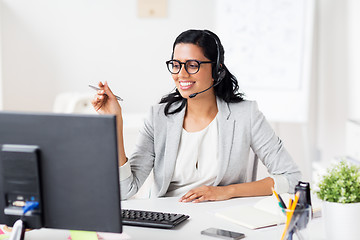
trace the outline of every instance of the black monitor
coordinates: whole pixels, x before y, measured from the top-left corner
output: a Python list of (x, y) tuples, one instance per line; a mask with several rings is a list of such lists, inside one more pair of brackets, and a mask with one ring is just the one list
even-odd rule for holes
[[(0, 146), (1, 151), (0, 168), (0, 223), (11, 226), (20, 217), (10, 210), (19, 208), (19, 202), (32, 199), (40, 203), (40, 207), (31, 214), (23, 216), (28, 228), (37, 228), (41, 227), (50, 228), (122, 233), (119, 177), (116, 129), (116, 118), (112, 115), (82, 115), (68, 114), (0, 112)], [(10, 211), (4, 212), (4, 208)]]

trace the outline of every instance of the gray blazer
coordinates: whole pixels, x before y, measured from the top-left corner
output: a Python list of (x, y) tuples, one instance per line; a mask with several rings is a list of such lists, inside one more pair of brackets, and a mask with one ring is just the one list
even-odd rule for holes
[[(277, 137), (262, 113), (258, 109), (256, 102), (252, 101), (243, 101), (239, 103), (227, 103), (217, 97), (218, 114), (219, 148), (220, 166), (214, 186), (223, 186), (227, 185), (247, 182), (251, 181), (253, 164), (249, 159), (250, 147), (267, 168), (270, 174), (275, 175), (282, 175), (286, 177), (289, 183), (289, 192), (293, 192), (295, 186), (299, 181), (301, 174), (298, 168), (284, 147), (281, 140)], [(134, 195), (143, 184), (152, 169), (154, 173), (154, 185), (151, 193), (158, 197), (164, 196), (167, 191), (173, 175), (178, 150), (185, 112), (185, 107), (181, 112), (171, 115), (165, 116), (164, 111), (165, 104), (159, 104), (152, 107), (143, 127), (140, 131), (136, 146), (134, 152), (128, 160), (131, 168), (131, 175), (127, 178), (121, 181), (121, 197), (127, 199)]]

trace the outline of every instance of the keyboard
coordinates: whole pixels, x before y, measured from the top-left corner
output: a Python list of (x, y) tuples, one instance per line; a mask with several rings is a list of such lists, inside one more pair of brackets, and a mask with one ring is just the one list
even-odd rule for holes
[(127, 225), (145, 227), (161, 228), (168, 229), (173, 228), (184, 221), (190, 217), (188, 215), (171, 213), (155, 212), (149, 211), (145, 211), (126, 209), (122, 209), (121, 212), (122, 221), (123, 225)]

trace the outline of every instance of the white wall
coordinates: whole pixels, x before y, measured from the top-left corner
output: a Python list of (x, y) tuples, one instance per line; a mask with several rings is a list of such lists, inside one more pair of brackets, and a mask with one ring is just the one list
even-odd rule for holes
[(348, 44), (348, 1), (340, 0), (320, 0), (318, 3), (318, 68), (317, 72), (318, 80), (318, 110), (317, 131), (318, 139), (317, 143), (319, 150), (319, 158), (324, 162), (328, 162), (332, 160), (334, 156), (340, 156), (345, 154), (345, 135), (346, 121), (348, 117), (348, 105), (349, 75), (348, 66), (349, 64), (348, 55), (350, 51)]
[(3, 95), (2, 72), (2, 5), (0, 1), (0, 110), (4, 109), (3, 108)]
[(348, 8), (349, 14), (349, 19), (348, 23), (349, 35), (348, 43), (349, 49), (349, 118), (356, 119), (360, 120), (360, 66), (359, 68), (360, 60), (360, 13), (360, 0), (349, 0)]
[(311, 180), (313, 176), (306, 163), (309, 159), (313, 162), (316, 162), (323, 166), (327, 166), (332, 161), (334, 157), (346, 155), (346, 122), (350, 115), (359, 116), (360, 110), (359, 96), (360, 86), (360, 71), (358, 67), (360, 58), (359, 36), (360, 32), (359, 24), (360, 1), (354, 0), (316, 0), (314, 35), (313, 56), (309, 117), (309, 121), (305, 129), (301, 124), (291, 123), (273, 123), (273, 126), (289, 151), (302, 170), (304, 180)]
[(188, 28), (213, 29), (213, 22), (214, 0), (200, 0), (168, 1), (168, 18), (142, 19), (137, 17), (137, 1), (115, 0), (65, 0), (59, 1), (37, 0), (2, 0), (3, 25), (3, 63), (4, 109), (13, 110), (51, 111), (56, 94), (65, 91), (86, 92), (93, 93), (86, 85), (107, 80), (113, 88), (114, 92), (124, 98), (124, 112), (147, 112), (150, 105), (159, 101), (161, 97), (171, 91), (174, 86), (172, 79), (166, 68), (165, 63), (171, 56), (172, 44), (178, 34)]

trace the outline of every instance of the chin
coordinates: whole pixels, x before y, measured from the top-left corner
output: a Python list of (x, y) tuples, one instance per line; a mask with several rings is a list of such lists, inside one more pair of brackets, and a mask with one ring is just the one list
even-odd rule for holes
[(181, 94), (181, 96), (185, 99), (191, 99), (189, 96), (191, 95), (189, 94)]
[(179, 92), (181, 96), (182, 97), (186, 99), (187, 99), (191, 98), (189, 96), (194, 93), (190, 92), (185, 92), (181, 90), (178, 89)]

